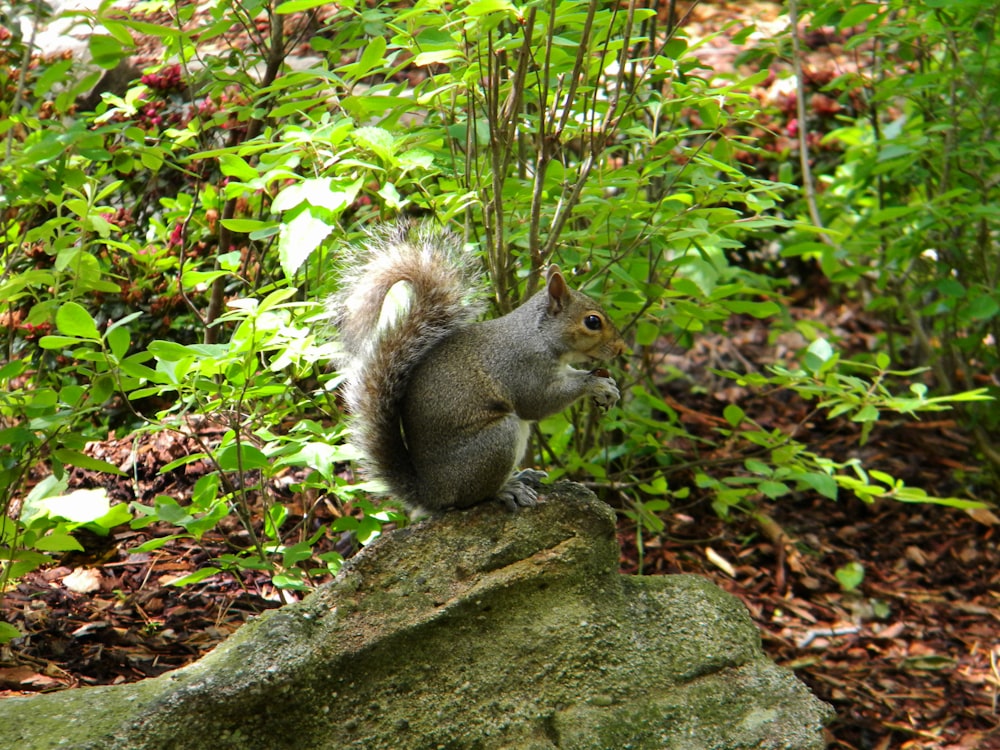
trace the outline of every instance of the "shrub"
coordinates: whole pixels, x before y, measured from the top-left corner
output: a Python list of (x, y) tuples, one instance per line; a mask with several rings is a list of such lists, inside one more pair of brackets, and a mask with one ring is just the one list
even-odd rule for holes
[[(995, 95), (1000, 85), (996, 39), (1000, 26), (1000, 13), (993, 3), (890, 2), (884, 4), (808, 3), (811, 29), (831, 29), (847, 36), (843, 52), (854, 57), (857, 68), (829, 82), (826, 89), (861, 111), (826, 136), (825, 142), (839, 147), (843, 157), (820, 181), (817, 202), (830, 239), (826, 244), (800, 237), (785, 244), (784, 255), (814, 254), (826, 275), (848, 294), (861, 293), (864, 304), (886, 320), (884, 346), (894, 360), (931, 367), (936, 388), (945, 395), (985, 385), (995, 397), (1000, 335), (1000, 256), (997, 252), (1000, 152), (993, 136), (1000, 124), (1000, 106)], [(1000, 413), (993, 404), (977, 404), (962, 416), (987, 460), (1000, 467), (1000, 455), (996, 450)]]

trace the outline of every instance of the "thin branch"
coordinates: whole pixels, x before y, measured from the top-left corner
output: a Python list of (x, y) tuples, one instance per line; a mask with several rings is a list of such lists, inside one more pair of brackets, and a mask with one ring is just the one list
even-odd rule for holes
[[(34, 6), (34, 18), (31, 27), (31, 34), (28, 41), (24, 46), (17, 83), (10, 111), (10, 117), (17, 115), (23, 104), (27, 73), (30, 63), (32, 49), (34, 48), (38, 28), (41, 23), (42, 0), (36, 0)], [(10, 128), (7, 135), (5, 152), (6, 159), (10, 159), (12, 154), (12, 144), (16, 128)]]
[[(261, 89), (270, 86), (278, 76), (285, 59), (284, 37), (284, 16), (269, 11), (270, 27), (270, 44), (267, 48), (267, 63), (261, 82)], [(215, 324), (224, 309), (226, 276), (219, 276), (213, 281), (209, 303), (205, 316), (205, 344), (218, 343), (219, 327)], [(226, 220), (234, 218), (238, 199), (235, 195), (225, 203), (219, 224), (219, 239), (218, 254), (226, 253), (233, 242), (232, 232), (225, 226)], [(266, 117), (250, 118), (243, 143), (251, 141), (258, 137), (263, 130)]]
[(789, 21), (793, 53), (792, 60), (797, 89), (796, 105), (797, 109), (799, 151), (803, 188), (811, 220), (820, 231), (819, 235), (822, 241), (832, 247), (837, 247), (837, 243), (827, 234), (818, 207), (814, 180), (811, 169), (806, 123), (805, 86), (798, 23), (798, 0), (789, 0)]

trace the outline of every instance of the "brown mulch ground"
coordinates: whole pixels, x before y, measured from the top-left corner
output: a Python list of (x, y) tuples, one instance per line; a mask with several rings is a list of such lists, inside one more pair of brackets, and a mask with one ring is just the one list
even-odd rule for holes
[[(766, 653), (781, 664), (792, 668), (821, 698), (834, 706), (838, 715), (829, 732), (832, 748), (1000, 748), (1000, 715), (996, 701), (1000, 684), (1000, 559), (995, 525), (980, 523), (964, 512), (928, 506), (918, 507), (892, 503), (867, 506), (855, 500), (838, 503), (820, 499), (776, 504), (769, 508), (771, 518), (796, 540), (788, 551), (772, 543), (749, 518), (728, 525), (675, 513), (667, 529), (668, 539), (645, 552), (645, 570), (658, 573), (697, 573), (707, 576), (743, 601), (761, 630)], [(866, 577), (856, 593), (844, 593), (832, 573), (851, 560), (863, 564)], [(634, 570), (635, 551), (627, 547), (623, 568)], [(734, 576), (717, 569), (713, 558), (733, 566)]]

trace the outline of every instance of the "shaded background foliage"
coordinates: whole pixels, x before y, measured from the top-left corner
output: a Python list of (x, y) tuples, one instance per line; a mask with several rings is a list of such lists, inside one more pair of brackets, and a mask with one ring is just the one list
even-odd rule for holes
[[(544, 265), (554, 259), (573, 271), (578, 286), (607, 300), (634, 347), (620, 380), (628, 393), (623, 408), (602, 419), (582, 408), (541, 424), (533, 455), (555, 475), (590, 479), (651, 540), (664, 531), (663, 514), (677, 502), (704, 497), (723, 519), (744, 511), (763, 518), (761, 502), (804, 495), (946, 503), (966, 508), (996, 500), (996, 435), (997, 295), (996, 10), (990, 3), (802, 3), (803, 23), (766, 38), (747, 26), (731, 36), (742, 49), (735, 69), (709, 69), (673, 5), (476, 1), (446, 9), (433, 2), (371, 6), (291, 0), (281, 3), (103, 6), (79, 19), (96, 25), (87, 45), (100, 70), (76, 77), (72, 58), (36, 56), (16, 19), (37, 16), (37, 5), (7, 4), (0, 104), (2, 114), (0, 326), (4, 334), (0, 405), (3, 586), (81, 546), (81, 531), (102, 535), (119, 526), (170, 528), (144, 542), (143, 551), (234, 522), (233, 549), (187, 578), (190, 583), (223, 570), (266, 570), (280, 588), (304, 589), (336, 570), (349, 547), (336, 544), (344, 533), (363, 544), (387, 522), (406, 523), (398, 509), (374, 505), (344, 467), (352, 457), (337, 401), (322, 301), (337, 284), (337, 251), (371, 222), (429, 216), (453, 227), (482, 255), (496, 312), (506, 311), (537, 288)], [(884, 417), (953, 407), (978, 443), (982, 471), (957, 483), (954, 497), (936, 497), (854, 457), (822, 455), (807, 441), (808, 420), (845, 417), (861, 426), (859, 444)], [(712, 376), (754, 393), (782, 389), (815, 405), (795, 429), (764, 426), (736, 402), (710, 432), (693, 432), (667, 395), (701, 386), (670, 367), (669, 356), (721, 331), (734, 316), (767, 320), (775, 337), (791, 330), (802, 339), (797, 352), (772, 366), (720, 363)], [(120, 475), (123, 469), (93, 455), (92, 440), (178, 432), (197, 447), (161, 468), (165, 474), (205, 464), (190, 499), (161, 494), (116, 504), (106, 493), (70, 494), (69, 467)], [(785, 302), (807, 286), (833, 298), (848, 297), (888, 322), (867, 351), (846, 353), (822, 321), (790, 317)], [(832, 78), (811, 70), (809, 52), (831, 38), (841, 39), (849, 66)], [(732, 446), (726, 462), (698, 460), (723, 443)], [(784, 100), (762, 94), (792, 83)], [(18, 631), (0, 622), (0, 638)]]
[[(0, 96), (0, 332), (0, 592), (66, 566), (109, 559), (126, 538), (129, 561), (170, 550), (185, 562), (175, 576), (189, 611), (208, 607), (208, 579), (251, 590), (270, 582), (285, 601), (329, 577), (356, 547), (407, 518), (390, 502), (377, 504), (350, 470), (352, 454), (338, 404), (322, 302), (337, 285), (338, 252), (372, 222), (432, 216), (456, 230), (483, 259), (495, 312), (508, 310), (536, 288), (547, 261), (573, 270), (574, 283), (606, 300), (634, 351), (615, 371), (626, 395), (622, 408), (600, 418), (582, 408), (539, 426), (531, 462), (594, 486), (624, 517), (629, 572), (686, 570), (677, 538), (707, 540), (707, 558), (755, 590), (773, 584), (778, 600), (747, 601), (771, 648), (789, 651), (782, 610), (833, 621), (847, 607), (877, 640), (824, 652), (820, 670), (804, 644), (798, 666), (855, 731), (854, 746), (875, 746), (873, 737), (930, 735), (927, 726), (881, 726), (871, 703), (901, 705), (885, 671), (870, 680), (869, 654), (906, 624), (924, 651), (886, 648), (894, 681), (911, 675), (968, 714), (985, 682), (948, 682), (956, 641), (982, 662), (992, 573), (979, 569), (992, 533), (970, 534), (971, 517), (934, 507), (942, 503), (977, 514), (996, 501), (997, 373), (997, 8), (987, 1), (792, 2), (790, 26), (767, 17), (698, 35), (688, 6), (582, 2), (357, 3), (283, 2), (108, 5), (67, 17), (84, 25), (92, 66), (34, 49), (28, 20), (59, 23), (42, 3), (1, 3)], [(926, 472), (899, 473), (921, 456), (884, 456), (913, 418), (948, 407), (956, 441), (922, 443), (957, 468), (950, 479), (925, 485)], [(162, 603), (142, 636), (155, 655), (129, 673), (155, 673), (181, 660), (171, 636), (201, 623)], [(45, 610), (26, 606), (0, 628), (0, 640), (37, 646)], [(952, 588), (914, 596), (895, 579), (902, 566), (929, 573), (937, 563)], [(847, 532), (857, 534), (887, 569), (867, 570), (853, 556)], [(776, 569), (747, 572), (751, 545), (772, 545)], [(899, 538), (885, 539), (896, 501), (915, 503)], [(854, 514), (857, 520), (819, 549), (819, 529)], [(154, 602), (124, 591), (115, 600), (152, 613)], [(93, 668), (120, 676), (110, 647)], [(936, 701), (911, 699), (907, 715), (936, 710)], [(854, 315), (851, 327), (831, 320), (838, 306)], [(261, 606), (244, 593), (232, 609)], [(793, 519), (798, 540), (781, 528)]]

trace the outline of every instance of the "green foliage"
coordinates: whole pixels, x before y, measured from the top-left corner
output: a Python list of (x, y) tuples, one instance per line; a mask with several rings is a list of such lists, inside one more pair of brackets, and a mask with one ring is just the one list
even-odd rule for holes
[[(919, 412), (948, 410), (955, 403), (992, 401), (985, 388), (948, 396), (929, 397), (926, 385), (921, 382), (910, 383), (908, 396), (898, 396), (891, 393), (886, 384), (889, 379), (911, 378), (927, 369), (920, 368), (908, 371), (893, 371), (888, 369), (890, 362), (888, 355), (880, 352), (874, 365), (859, 361), (842, 361), (826, 339), (817, 338), (807, 347), (803, 359), (806, 370), (792, 370), (779, 366), (770, 367), (773, 375), (769, 377), (758, 373), (743, 375), (733, 372), (718, 373), (758, 388), (776, 386), (794, 391), (807, 400), (820, 399), (816, 409), (825, 410), (830, 420), (845, 414), (854, 422), (863, 424), (858, 443), (864, 445), (873, 427), (883, 412), (915, 416)], [(844, 370), (872, 374), (870, 379), (851, 373)]]
[(863, 581), (865, 572), (862, 564), (855, 562), (849, 562), (835, 571), (835, 576), (844, 591), (849, 592), (856, 590)]
[[(951, 497), (932, 497), (919, 488), (912, 487), (882, 471), (866, 469), (857, 458), (839, 462), (816, 454), (794, 436), (777, 429), (767, 430), (749, 419), (740, 407), (730, 404), (723, 413), (733, 430), (719, 430), (724, 437), (737, 436), (758, 449), (743, 461), (744, 474), (720, 478), (698, 473), (698, 486), (713, 488), (716, 498), (714, 504), (720, 515), (727, 515), (732, 507), (745, 506), (761, 495), (772, 500), (786, 496), (795, 491), (812, 491), (832, 500), (838, 499), (840, 490), (846, 490), (868, 504), (882, 498), (905, 502), (927, 502), (967, 509), (984, 506), (981, 502)], [(875, 365), (851, 360), (843, 361), (826, 339), (816, 338), (806, 350), (803, 359), (805, 369), (793, 370), (780, 366), (770, 366), (770, 374), (721, 371), (716, 372), (756, 391), (786, 389), (795, 392), (807, 401), (817, 400), (815, 411), (806, 417), (807, 422), (818, 412), (825, 412), (828, 419), (844, 416), (861, 425), (858, 443), (863, 446), (872, 429), (884, 414), (913, 416), (923, 412), (935, 412), (952, 408), (953, 404), (991, 400), (984, 389), (947, 396), (930, 397), (923, 382), (912, 382), (906, 395), (893, 394), (887, 384), (893, 380), (909, 378), (923, 371), (891, 371), (887, 354), (879, 354)]]
[[(182, 534), (198, 538), (231, 513), (244, 523), (252, 544), (234, 555), (229, 566), (269, 568), (280, 586), (299, 587), (311, 576), (338, 567), (339, 554), (312, 551), (318, 539), (338, 529), (311, 528), (308, 517), (292, 519), (273, 495), (277, 475), (296, 469), (295, 490), (343, 485), (332, 467), (346, 456), (324, 410), (327, 353), (317, 342), (307, 318), (316, 308), (291, 300), (298, 292), (279, 271), (295, 274), (262, 244), (241, 251), (228, 236), (225, 253), (213, 250), (218, 228), (262, 209), (268, 182), (246, 186), (246, 159), (259, 145), (218, 153), (209, 149), (227, 143), (226, 130), (249, 137), (255, 111), (245, 94), (262, 88), (250, 71), (269, 50), (267, 38), (246, 57), (237, 74), (205, 78), (191, 103), (176, 65), (151, 71), (122, 95), (108, 93), (95, 114), (69, 118), (70, 96), (47, 97), (51, 89), (28, 76), (13, 103), (2, 172), (10, 187), (3, 195), (4, 273), (0, 279), (8, 363), (2, 368), (3, 473), (0, 477), (4, 515), (2, 586), (51, 559), (52, 539), (71, 539), (65, 520), (51, 513), (33, 517), (24, 494), (31, 473), (44, 466), (64, 480), (66, 465), (113, 473), (118, 469), (83, 453), (86, 441), (107, 433), (110, 418), (123, 430), (175, 430), (192, 436), (204, 448), (201, 456), (215, 470), (197, 483), (190, 505), (162, 496), (149, 505), (115, 506), (115, 521), (141, 527), (154, 520), (175, 525)], [(188, 33), (134, 19), (102, 18), (110, 36), (91, 38), (95, 60), (108, 69), (129, 51), (133, 33), (152, 34), (187, 60), (193, 50), (194, 33), (219, 36), (247, 11), (229, 6), (215, 8), (218, 26)], [(304, 399), (326, 426), (312, 419), (282, 430), (285, 415), (302, 413)], [(67, 69), (61, 62), (41, 63), (29, 73), (44, 82)], [(192, 424), (229, 427), (217, 443), (204, 440)], [(215, 72), (235, 63), (221, 48), (209, 67)], [(272, 157), (272, 171), (284, 179), (292, 171)], [(239, 290), (266, 291), (262, 299), (238, 297)], [(228, 301), (229, 311), (211, 306), (214, 293)], [(377, 533), (375, 513), (362, 537)], [(312, 381), (316, 399), (298, 384)], [(191, 337), (201, 328), (205, 344)], [(71, 91), (86, 91), (86, 81)]]
[[(861, 102), (860, 113), (826, 136), (826, 144), (842, 148), (842, 157), (816, 198), (832, 241), (824, 245), (809, 237), (787, 243), (785, 254), (815, 254), (827, 276), (847, 289), (865, 289), (868, 308), (890, 320), (886, 343), (892, 358), (931, 366), (937, 386), (948, 395), (977, 383), (986, 383), (1000, 364), (1000, 257), (996, 244), (1000, 222), (1000, 153), (994, 134), (1000, 124), (1000, 46), (1000, 11), (994, 3), (983, 0), (968, 2), (890, 2), (880, 4), (816, 3), (811, 24), (853, 31), (844, 48), (857, 57), (858, 69), (831, 81), (826, 89), (840, 93), (841, 101)], [(1000, 466), (1000, 457), (993, 448), (1000, 428), (1000, 410), (984, 403), (964, 412), (985, 455)], [(901, 328), (910, 336), (896, 336)]]
[[(672, 444), (704, 445), (716, 438), (692, 435), (663, 395), (659, 358), (664, 340), (683, 347), (737, 315), (782, 320), (781, 283), (743, 269), (732, 254), (747, 243), (792, 237), (786, 253), (815, 252), (813, 229), (784, 215), (794, 187), (750, 175), (741, 162), (757, 150), (748, 133), (761, 112), (752, 91), (766, 77), (707, 72), (689, 39), (649, 8), (576, 2), (416, 2), (405, 8), (293, 1), (203, 5), (208, 18), (191, 24), (196, 6), (101, 7), (92, 17), (105, 29), (89, 42), (96, 64), (115, 74), (143, 35), (163, 46), (165, 62), (80, 110), (96, 74), (63, 84), (72, 65), (64, 59), (18, 64), (25, 40), (15, 39), (5, 63), (2, 114), (0, 320), (7, 348), (0, 374), (0, 495), (3, 505), (0, 587), (49, 560), (79, 525), (167, 523), (181, 536), (199, 539), (226, 517), (235, 516), (249, 540), (181, 584), (224, 570), (267, 569), (278, 586), (300, 590), (341, 563), (323, 542), (348, 531), (363, 545), (402, 514), (370, 505), (342, 475), (350, 454), (336, 404), (320, 302), (336, 284), (336, 251), (370, 222), (426, 213), (459, 227), (484, 256), (499, 313), (537, 289), (545, 263), (556, 260), (575, 274), (577, 285), (607, 300), (635, 345), (624, 407), (601, 418), (583, 408), (540, 425), (538, 455), (560, 473), (617, 486), (641, 531), (662, 532), (661, 511), (701, 490), (720, 514), (804, 490), (834, 498), (844, 488), (866, 499), (931, 500), (883, 473), (816, 455), (795, 437), (762, 428), (731, 404), (716, 439), (735, 442), (742, 471), (729, 475), (684, 459)], [(956, 157), (948, 181), (877, 206), (875, 198), (914, 184), (902, 167), (915, 153), (925, 161), (958, 130), (928, 135), (930, 116), (918, 85), (901, 84), (881, 101), (905, 99), (916, 113), (872, 139), (858, 122), (836, 135), (858, 153), (825, 193), (842, 219), (840, 250), (818, 250), (830, 277), (902, 285), (913, 309), (943, 309), (936, 335), (994, 325), (987, 258), (980, 274), (945, 275), (916, 238), (928, 228), (944, 237), (949, 201), (957, 200), (989, 230), (990, 210), (975, 206), (966, 163)], [(187, 500), (162, 495), (87, 518), (29, 511), (34, 503), (61, 497), (67, 466), (115, 472), (85, 452), (87, 442), (112, 432), (143, 434), (169, 429), (194, 441), (199, 450), (162, 468), (165, 473), (198, 461), (208, 466)], [(983, 395), (928, 396), (916, 382), (905, 397), (888, 391), (889, 361), (847, 366), (818, 338), (802, 358), (806, 369), (725, 375), (750, 386), (793, 389), (831, 415), (848, 414), (868, 431), (885, 410), (908, 414)], [(298, 498), (322, 496), (338, 510), (337, 520), (320, 525), (283, 491)], [(305, 43), (318, 62), (302, 69), (289, 65), (289, 50)], [(967, 69), (987, 61), (945, 46)], [(940, 36), (962, 20), (941, 8)], [(228, 41), (233, 26), (247, 30), (244, 45)], [(954, 344), (980, 357), (969, 333)], [(30, 492), (33, 471), (54, 477)], [(877, 266), (861, 260), (874, 249), (884, 254)]]

